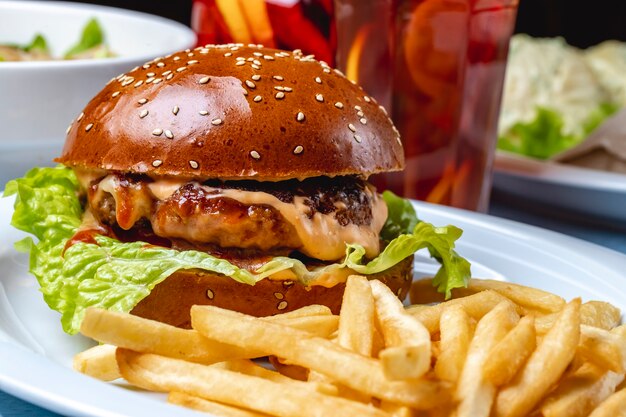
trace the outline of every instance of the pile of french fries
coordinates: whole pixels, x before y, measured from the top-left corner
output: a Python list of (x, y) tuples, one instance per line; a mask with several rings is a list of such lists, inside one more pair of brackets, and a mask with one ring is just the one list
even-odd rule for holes
[[(620, 326), (621, 312), (609, 303), (570, 301), (540, 290), (504, 282), (474, 279), (468, 288), (456, 292), (453, 299), (444, 302), (428, 280), (414, 282), (411, 292), (413, 306), (405, 307), (384, 284), (353, 275), (348, 279), (340, 315), (335, 317), (326, 307), (312, 306), (271, 317), (257, 318), (210, 306), (193, 306), (191, 313), (193, 330), (185, 330), (126, 314), (94, 309), (88, 310), (80, 331), (103, 344), (76, 355), (74, 365), (78, 371), (105, 381), (121, 378), (142, 389), (169, 393), (168, 402), (221, 416), (280, 416), (284, 417), (331, 416), (443, 416), (468, 417), (579, 416), (604, 417), (626, 416), (626, 325)], [(275, 369), (256, 359), (271, 356)]]

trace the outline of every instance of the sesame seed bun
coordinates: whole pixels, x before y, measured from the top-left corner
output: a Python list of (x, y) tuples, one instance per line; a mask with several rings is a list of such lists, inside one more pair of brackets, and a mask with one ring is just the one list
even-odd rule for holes
[[(259, 317), (268, 316), (291, 311), (308, 305), (317, 304), (328, 306), (334, 314), (339, 314), (346, 283), (340, 283), (331, 287), (317, 286), (308, 287), (293, 281), (279, 281), (264, 279), (252, 286), (237, 282), (224, 276), (198, 271), (178, 271), (154, 288), (151, 293), (132, 310), (132, 314), (184, 328), (191, 328), (190, 310), (193, 305), (211, 305), (241, 312)], [(406, 297), (412, 281), (413, 259), (412, 255), (386, 271), (368, 276), (367, 279), (378, 279), (387, 285), (401, 300)]]
[(318, 61), (295, 52), (285, 52), (267, 48), (228, 45), (214, 46), (176, 53), (166, 58), (159, 58), (114, 79), (93, 99), (69, 129), (66, 143), (58, 162), (75, 167), (193, 178), (279, 180), (317, 176), (360, 175), (366, 177), (375, 173), (403, 169), (404, 157), (398, 134), (383, 108), (339, 72)]

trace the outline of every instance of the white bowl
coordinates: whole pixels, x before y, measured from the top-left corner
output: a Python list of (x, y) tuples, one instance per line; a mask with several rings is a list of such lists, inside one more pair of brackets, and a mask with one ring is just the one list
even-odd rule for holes
[(83, 27), (91, 17), (97, 18), (102, 27), (111, 51), (117, 55), (113, 58), (66, 61), (0, 62), (0, 188), (10, 178), (20, 176), (32, 166), (52, 164), (52, 159), (60, 153), (68, 124), (76, 117), (87, 103), (111, 78), (151, 59), (194, 46), (196, 38), (191, 29), (179, 23), (148, 14), (94, 5), (47, 1), (0, 1), (0, 43), (27, 44), (38, 31), (45, 36), (54, 56), (60, 56), (79, 39)]

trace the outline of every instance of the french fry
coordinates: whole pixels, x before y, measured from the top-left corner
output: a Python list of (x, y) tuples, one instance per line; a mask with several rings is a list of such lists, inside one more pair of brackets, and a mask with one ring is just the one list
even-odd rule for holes
[(266, 47), (274, 47), (274, 41), (273, 30), (269, 18), (266, 5), (265, 0), (238, 0), (240, 8), (244, 16), (247, 26), (251, 33), (252, 41), (258, 44), (262, 44)]
[[(610, 330), (619, 325), (621, 318), (621, 313), (619, 309), (609, 303), (598, 301), (589, 301), (581, 305), (581, 324), (583, 324), (607, 330)], [(538, 334), (543, 335), (549, 330), (558, 316), (558, 313), (541, 316), (536, 318), (535, 325)]]
[[(121, 374), (130, 383), (141, 388), (162, 392), (177, 391), (225, 404), (283, 417), (316, 417), (330, 415), (357, 415), (377, 417), (383, 417), (388, 415), (372, 407), (339, 398), (301, 389), (292, 385), (273, 382), (260, 378), (217, 368), (151, 354), (143, 354), (124, 349), (118, 349), (116, 355)], [(285, 401), (286, 396), (289, 400)]]
[(332, 315), (332, 311), (327, 306), (316, 304), (312, 304), (314, 305), (305, 306), (298, 309), (283, 313), (278, 314), (273, 316), (266, 317), (267, 319), (274, 320), (278, 320), (294, 318), (300, 317), (321, 316), (328, 316)]
[(321, 337), (329, 337), (338, 330), (339, 316), (331, 315), (316, 315), (314, 316), (292, 317), (283, 317), (271, 316), (260, 318), (271, 322), (278, 323), (285, 326), (305, 331)]
[(539, 402), (558, 380), (574, 357), (580, 337), (580, 299), (573, 299), (561, 312), (555, 323), (532, 354), (524, 366), (511, 382), (500, 391), (496, 399), (495, 412), (496, 417), (521, 417), (527, 415)]
[(457, 304), (445, 309), (441, 315), (440, 324), (440, 350), (434, 370), (436, 376), (440, 379), (452, 382), (457, 382), (466, 359), (467, 353), (473, 332), (473, 327), (470, 318), (462, 307)]
[(486, 379), (496, 386), (502, 386), (509, 382), (515, 375), (536, 348), (536, 336), (534, 324), (534, 316), (524, 316), (515, 327), (500, 341), (492, 348), (484, 365), (483, 374)]
[(622, 388), (622, 389), (614, 393), (601, 403), (597, 407), (594, 411), (589, 414), (589, 417), (626, 417), (626, 388)]
[(573, 374), (565, 377), (559, 384), (558, 388), (545, 399), (540, 407), (541, 412), (543, 417), (586, 417), (598, 405), (607, 398), (614, 392), (617, 385), (624, 379), (624, 375), (604, 370), (590, 363), (585, 363)]
[(449, 400), (449, 388), (447, 384), (426, 379), (408, 381), (388, 381), (385, 377), (380, 362), (347, 350), (328, 340), (310, 335), (305, 332), (238, 313), (209, 306), (194, 306), (191, 311), (192, 323), (193, 327), (210, 339), (215, 339), (240, 346), (248, 346), (252, 349), (262, 350), (286, 359), (290, 362), (322, 373), (347, 386), (378, 398), (420, 409), (429, 409)]
[(112, 381), (116, 379), (121, 378), (115, 357), (116, 346), (105, 344), (88, 349), (75, 355), (73, 361), (73, 368), (77, 371), (97, 379), (104, 381)]
[(380, 409), (387, 412), (390, 416), (395, 417), (412, 417), (414, 412), (408, 407), (384, 401), (382, 401), (380, 405)]
[(270, 417), (266, 414), (257, 412), (227, 405), (179, 392), (171, 392), (168, 396), (168, 402), (174, 404), (200, 411), (214, 414), (225, 417)]
[(346, 284), (339, 318), (338, 341), (339, 345), (368, 357), (372, 356), (375, 331), (375, 308), (374, 299), (370, 285), (367, 279), (361, 276), (349, 276)]
[(502, 302), (489, 312), (477, 323), (476, 330), (468, 349), (466, 360), (460, 375), (455, 396), (459, 403), (456, 413), (456, 417), (489, 417), (496, 390), (494, 385), (483, 377), (482, 368), (494, 346), (506, 335), (519, 319), (511, 302)]
[[(412, 306), (407, 308), (406, 311), (421, 322), (428, 329), (431, 334), (436, 333), (439, 329), (440, 317), (444, 309), (453, 305), (460, 305), (466, 312), (471, 317), (477, 320), (480, 319), (498, 304), (503, 301), (512, 302), (505, 297), (494, 291), (484, 291), (465, 297), (448, 301), (432, 306), (425, 307), (419, 306)], [(522, 310), (520, 308), (517, 312), (521, 314)]]
[(237, 0), (214, 0), (229, 30), (229, 32), (235, 42), (247, 44), (252, 42), (252, 38), (241, 5)]
[(431, 360), (431, 347), (430, 334), (420, 321), (407, 314), (401, 302), (388, 286), (377, 280), (371, 280), (370, 284), (376, 307), (376, 314), (384, 339), (386, 348), (380, 352), (379, 356), (383, 365), (384, 372), (388, 379), (399, 380), (422, 377), (429, 369)]
[(622, 373), (626, 372), (626, 338), (622, 338), (617, 334), (599, 328), (583, 325), (581, 327), (581, 338), (577, 353), (588, 361), (597, 365), (602, 369), (610, 370), (618, 373)]
[[(251, 358), (266, 356), (267, 352), (254, 351), (206, 339), (194, 330), (186, 330), (151, 320), (144, 319), (136, 316), (99, 309), (90, 308), (86, 312), (81, 328), (81, 333), (100, 342), (142, 352), (159, 354), (165, 356), (189, 360), (193, 362), (208, 364), (232, 359)], [(316, 330), (318, 335), (325, 337), (329, 336), (336, 328), (338, 320), (337, 316), (317, 316), (297, 317), (289, 316), (283, 321), (292, 325)], [(318, 320), (331, 322), (316, 328), (314, 327), (322, 323)], [(274, 322), (282, 320), (279, 318), (270, 318)]]
[[(538, 289), (507, 282), (492, 280), (474, 278), (470, 282), (467, 288), (460, 288), (453, 290), (453, 298), (464, 297), (484, 291), (491, 290), (497, 292), (522, 307), (527, 311), (533, 311), (541, 313), (555, 313), (560, 311), (565, 305), (565, 300), (557, 295)], [(410, 293), (411, 303), (422, 304), (445, 301), (444, 295), (436, 291), (432, 284), (432, 279), (429, 278), (413, 282)]]

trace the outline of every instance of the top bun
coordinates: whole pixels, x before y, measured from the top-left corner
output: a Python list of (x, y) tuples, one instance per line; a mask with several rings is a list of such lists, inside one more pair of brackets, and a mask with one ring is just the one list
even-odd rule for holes
[(204, 47), (179, 52), (164, 58), (158, 58), (112, 80), (91, 101), (70, 128), (62, 154), (56, 161), (70, 166), (91, 169), (101, 169), (164, 176), (182, 176), (192, 178), (279, 180), (317, 176), (359, 175), (367, 177), (371, 174), (403, 169), (403, 151), (397, 131), (383, 108), (338, 71), (297, 51), (287, 52), (250, 45), (232, 44)]

